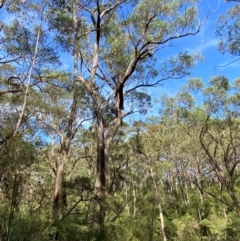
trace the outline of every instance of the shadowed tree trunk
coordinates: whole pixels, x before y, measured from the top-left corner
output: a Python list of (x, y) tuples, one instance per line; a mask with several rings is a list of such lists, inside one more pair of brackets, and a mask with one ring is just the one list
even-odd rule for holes
[[(163, 1), (161, 6), (158, 0), (153, 0), (150, 5), (148, 1), (137, 2), (124, 0), (106, 1), (103, 4), (101, 0), (96, 0), (84, 5), (81, 15), (88, 19), (87, 30), (82, 36), (86, 37), (80, 50), (81, 56), (82, 70), (77, 79), (85, 89), (92, 100), (94, 112), (97, 124), (97, 140), (96, 177), (94, 193), (93, 225), (96, 233), (100, 233), (101, 238), (104, 239), (104, 229), (106, 184), (106, 171), (108, 167), (108, 157), (114, 137), (120, 127), (124, 117), (135, 112), (147, 112), (143, 109), (150, 103), (150, 97), (144, 92), (138, 90), (144, 87), (154, 87), (159, 85), (162, 80), (173, 78), (179, 78), (187, 75), (189, 68), (193, 67), (195, 62), (195, 58), (186, 54), (180, 54), (175, 59), (167, 60), (159, 72), (160, 78), (156, 79), (157, 74), (152, 67), (155, 60), (151, 57), (160, 47), (175, 39), (197, 34), (199, 32), (201, 24), (193, 27), (193, 23), (197, 14), (194, 10), (195, 6), (189, 8), (186, 6), (185, 14), (182, 13), (182, 2), (180, 1), (170, 7)], [(163, 19), (168, 18), (173, 12), (178, 13), (179, 12), (178, 16), (173, 16), (172, 27), (166, 27)], [(112, 110), (110, 116), (106, 117), (108, 109)], [(123, 9), (129, 10), (124, 13)], [(124, 104), (125, 100), (129, 105)], [(169, 29), (165, 31), (165, 27)], [(88, 46), (87, 50), (84, 46)]]
[(76, 7), (73, 3), (73, 13), (72, 26), (73, 30), (74, 40), (73, 47), (74, 45), (73, 58), (74, 62), (73, 85), (73, 91), (72, 102), (68, 119), (68, 122), (65, 136), (63, 135), (60, 136), (61, 141), (60, 152), (58, 157), (57, 157), (55, 170), (56, 176), (55, 187), (53, 199), (52, 210), (52, 223), (61, 218), (61, 212), (62, 201), (66, 203), (66, 193), (63, 201), (63, 191), (64, 173), (65, 167), (68, 161), (68, 155), (72, 139), (73, 139), (74, 135), (77, 130), (75, 126), (74, 126), (78, 109), (77, 104), (78, 106), (79, 99), (77, 79), (78, 71), (78, 27), (77, 25), (78, 23), (76, 15)]

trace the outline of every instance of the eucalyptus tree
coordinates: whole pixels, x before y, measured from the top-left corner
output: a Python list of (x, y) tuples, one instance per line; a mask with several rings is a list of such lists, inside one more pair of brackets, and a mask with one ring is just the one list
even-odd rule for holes
[(166, 152), (165, 150), (169, 147), (168, 138), (163, 137), (168, 135), (166, 135), (166, 130), (163, 125), (159, 124), (149, 124), (145, 127), (145, 131), (139, 136), (139, 132), (136, 138), (137, 143), (136, 146), (136, 150), (140, 155), (142, 157), (145, 168), (145, 172), (150, 174), (146, 174), (146, 182), (152, 183), (153, 188), (154, 192), (155, 201), (158, 209), (160, 224), (158, 231), (161, 235), (163, 240), (167, 241), (167, 237), (165, 229), (165, 224), (163, 212), (163, 206), (164, 194), (163, 189), (164, 189), (163, 185), (164, 181), (163, 175), (167, 173), (168, 168), (171, 168), (171, 164), (166, 161), (162, 161)]
[[(132, 195), (133, 200), (129, 202), (130, 210), (136, 210), (131, 212), (134, 219), (132, 226), (132, 236), (144, 239), (143, 233), (137, 228), (139, 225), (150, 231), (146, 236), (151, 240), (159, 239), (160, 235), (162, 240), (185, 240), (187, 236), (191, 240), (197, 240), (200, 235), (200, 222), (198, 213), (201, 209), (201, 202), (197, 195), (198, 191), (194, 185), (192, 179), (192, 173), (194, 162), (198, 157), (195, 157), (196, 149), (200, 147), (190, 139), (183, 129), (177, 124), (173, 118), (162, 115), (151, 119), (145, 123), (138, 122), (135, 126), (136, 133), (132, 135), (129, 141), (131, 144), (131, 149), (134, 153), (130, 158), (128, 164), (128, 172), (132, 173), (132, 180), (127, 177), (128, 183), (128, 195), (131, 195), (130, 190), (134, 191)], [(188, 159), (193, 158), (193, 161)]]
[[(7, 12), (12, 18), (12, 20), (8, 22), (6, 20), (1, 22), (2, 26), (2, 33), (3, 37), (6, 41), (2, 41), (1, 53), (5, 61), (1, 62), (1, 94), (5, 99), (8, 98), (7, 105), (11, 105), (11, 97), (15, 102), (12, 110), (18, 117), (16, 123), (15, 129), (12, 134), (16, 136), (21, 128), (21, 125), (24, 119), (26, 119), (24, 115), (31, 112), (27, 105), (31, 102), (27, 96), (33, 96), (29, 93), (34, 89), (40, 81), (36, 76), (40, 76), (44, 69), (58, 66), (59, 64), (58, 58), (56, 53), (46, 40), (47, 30), (44, 25), (46, 20), (46, 16), (44, 12), (46, 9), (46, 2), (42, 0), (42, 4), (34, 3), (11, 3), (10, 0), (7, 4)], [(27, 11), (31, 12), (31, 14), (27, 14)]]
[[(205, 89), (207, 112), (207, 116), (201, 130), (199, 137), (201, 145), (205, 152), (214, 171), (220, 185), (220, 192), (219, 199), (228, 206), (234, 209), (239, 217), (240, 213), (239, 198), (238, 199), (239, 192), (237, 185), (239, 178), (239, 173), (238, 169), (239, 161), (238, 154), (239, 140), (239, 119), (238, 102), (239, 96), (237, 92), (230, 95), (231, 86), (227, 78), (221, 76), (210, 79), (211, 86)], [(232, 87), (235, 89), (238, 85), (238, 81), (236, 81), (236, 85)], [(218, 195), (212, 195), (217, 198), (218, 198)]]
[[(102, 230), (104, 223), (104, 202), (106, 183), (106, 170), (108, 166), (108, 159), (110, 150), (114, 137), (121, 125), (123, 118), (137, 111), (145, 112), (150, 103), (150, 97), (144, 92), (144, 88), (158, 86), (161, 81), (170, 78), (179, 78), (188, 74), (195, 61), (194, 57), (184, 52), (165, 61), (161, 60), (161, 65), (156, 58), (156, 54), (160, 49), (171, 45), (174, 40), (199, 33), (201, 24), (198, 19), (197, 1), (176, 1), (172, 2), (166, 1), (132, 1), (122, 0), (105, 2), (99, 1), (73, 1), (58, 2), (61, 17), (72, 15), (74, 18), (73, 3), (76, 7), (76, 14), (80, 31), (76, 36), (78, 43), (77, 53), (81, 64), (78, 70), (76, 81), (82, 85), (91, 98), (95, 117), (97, 121), (97, 170), (95, 188), (95, 208), (93, 220), (97, 229)], [(71, 27), (66, 27), (62, 21), (62, 34), (65, 30), (65, 36), (70, 36)], [(161, 67), (157, 70), (153, 67), (157, 62)], [(106, 120), (107, 111), (109, 114)]]
[[(205, 87), (199, 79), (194, 79), (190, 80), (188, 87), (184, 87), (185, 92), (178, 94), (175, 103), (177, 107), (172, 113), (175, 113), (175, 119), (196, 145), (196, 150), (199, 154), (198, 171), (193, 171), (197, 169), (195, 168), (191, 171), (193, 183), (198, 187), (201, 193), (206, 193), (236, 212), (239, 217), (239, 191), (237, 184), (239, 181), (239, 172), (238, 168), (239, 162), (239, 113), (239, 96), (238, 92), (239, 80), (235, 80), (235, 85), (231, 86), (227, 78), (220, 76), (215, 76), (210, 81), (210, 85)], [(200, 93), (202, 98), (196, 101)]]
[[(64, 177), (64, 171), (69, 159), (70, 145), (85, 116), (95, 118), (97, 134), (96, 143), (96, 178), (94, 194), (93, 224), (101, 234), (104, 228), (105, 207), (104, 202), (106, 190), (106, 172), (108, 168), (109, 157), (114, 138), (125, 117), (136, 112), (146, 113), (147, 109), (151, 106), (151, 98), (146, 92), (146, 87), (158, 86), (162, 80), (182, 77), (188, 74), (196, 59), (185, 52), (166, 60), (158, 59), (157, 53), (164, 48), (172, 45), (174, 40), (196, 34), (199, 32), (202, 23), (199, 22), (197, 5), (198, 1), (187, 0), (174, 2), (166, 0), (158, 1), (140, 0), (99, 1), (68, 1), (51, 1), (50, 6), (48, 1), (26, 1), (20, 4), (12, 3), (10, 10), (19, 13), (19, 18), (10, 25), (4, 24), (3, 29), (5, 35), (12, 41), (8, 43), (3, 41), (4, 51), (13, 57), (21, 57), (12, 64), (15, 74), (12, 82), (2, 85), (8, 88), (11, 97), (14, 90), (19, 91), (19, 95), (17, 119), (13, 133), (16, 136), (23, 127), (23, 120), (27, 117), (27, 113), (32, 114), (30, 106), (35, 110), (35, 123), (41, 123), (50, 129), (59, 143), (59, 154), (55, 164), (56, 180), (52, 212), (52, 223), (61, 216), (60, 209), (60, 202)], [(52, 67), (57, 68), (59, 63), (56, 50), (58, 46), (73, 56), (72, 73), (70, 80), (68, 101), (64, 102), (57, 125), (52, 118), (46, 118), (52, 115), (46, 112), (47, 106), (39, 107), (33, 96), (44, 97), (47, 102), (54, 97), (54, 91), (50, 90), (49, 95), (41, 92), (48, 89), (47, 84), (59, 87), (59, 82), (62, 76), (57, 72), (53, 73)], [(33, 22), (26, 22), (26, 16), (33, 16), (36, 11), (37, 20)], [(88, 103), (88, 107), (82, 107), (81, 102), (85, 97)], [(88, 116), (82, 111), (91, 108)], [(57, 31), (48, 34), (49, 29)], [(28, 28), (24, 27), (23, 24), (29, 23)], [(30, 95), (34, 104), (30, 105)], [(43, 23), (47, 18), (49, 25)], [(65, 120), (62, 112), (67, 114)], [(69, 109), (68, 113), (65, 112), (65, 107)], [(33, 32), (28, 29), (32, 26)], [(54, 43), (51, 41), (56, 37)], [(31, 11), (26, 10), (31, 7)]]
[[(51, 152), (45, 152), (46, 158), (53, 171), (55, 181), (55, 185), (52, 206), (52, 213), (51, 224), (54, 224), (65, 215), (70, 213), (71, 208), (63, 212), (63, 206), (66, 205), (66, 190), (63, 190), (63, 185), (66, 185), (65, 175), (66, 169), (69, 163), (69, 153), (71, 144), (77, 133), (82, 126), (83, 122), (91, 119), (90, 112), (91, 105), (88, 96), (77, 81), (77, 77), (79, 62), (79, 39), (78, 35), (81, 34), (82, 29), (80, 27), (79, 20), (77, 16), (79, 9), (79, 5), (72, 0), (67, 11), (60, 12), (58, 8), (62, 9), (60, 5), (56, 2), (48, 5), (48, 26), (51, 31), (57, 30), (55, 37), (55, 46), (60, 50), (69, 51), (72, 56), (69, 60), (73, 63), (70, 71), (50, 71), (38, 76), (41, 82), (42, 94), (42, 104), (36, 109), (38, 113), (38, 121), (44, 126), (42, 130), (47, 130), (47, 134), (51, 140), (50, 146)], [(72, 157), (72, 159), (77, 158), (79, 157)]]
[[(23, 231), (21, 235), (17, 236), (17, 215), (14, 215), (15, 211), (19, 216), (33, 211), (35, 204), (41, 203), (42, 196), (38, 199), (38, 193), (32, 196), (32, 192), (38, 192), (38, 188), (32, 188), (34, 184), (40, 175), (32, 176), (30, 174), (35, 173), (38, 159), (36, 156), (41, 145), (41, 141), (39, 141), (39, 132), (36, 120), (35, 105), (40, 95), (39, 94), (41, 89), (40, 85), (41, 79), (38, 77), (43, 74), (45, 69), (55, 68), (59, 65), (58, 56), (54, 50), (46, 39), (48, 32), (46, 28), (46, 1), (36, 2), (18, 2), (6, 1), (5, 6), (5, 18), (1, 20), (1, 61), (0, 65), (1, 71), (0, 89), (1, 101), (1, 143), (0, 147), (1, 157), (1, 179), (2, 183), (1, 188), (2, 194), (7, 190), (12, 193), (11, 202), (9, 206), (9, 219), (6, 226), (7, 232), (3, 235), (6, 240), (20, 239), (25, 236), (25, 240), (29, 233)], [(8, 185), (9, 189), (4, 187)], [(2, 230), (3, 234), (6, 231)]]
[(216, 23), (216, 35), (219, 39), (219, 41), (218, 50), (222, 53), (228, 53), (237, 58), (233, 61), (227, 64), (228, 65), (235, 62), (239, 60), (240, 53), (239, 50), (239, 41), (240, 29), (239, 22), (240, 8), (239, 1), (237, 0), (230, 0), (227, 2), (236, 2), (236, 5), (233, 6), (226, 11), (226, 13), (220, 15), (217, 22)]
[[(49, 34), (46, 24), (47, 12), (47, 1), (27, 2), (18, 3), (9, 1), (6, 4), (9, 16), (13, 16), (11, 22), (2, 21), (2, 33), (4, 38), (9, 41), (2, 41), (2, 46), (1, 53), (6, 56), (5, 61), (1, 66), (1, 96), (3, 96), (1, 103), (6, 115), (0, 117), (4, 119), (8, 118), (10, 121), (2, 123), (7, 123), (4, 127), (7, 131), (1, 132), (4, 136), (1, 138), (3, 143), (3, 150), (14, 150), (15, 145), (22, 147), (18, 142), (22, 139), (26, 139), (35, 144), (39, 151), (44, 145), (37, 145), (38, 142), (43, 143), (47, 136), (40, 133), (48, 128), (45, 127), (51, 122), (51, 118), (45, 123), (45, 118), (49, 117), (49, 112), (52, 106), (45, 107), (48, 101), (48, 96), (54, 97), (58, 96), (57, 88), (62, 88), (62, 91), (66, 86), (72, 89), (71, 85), (63, 84), (69, 79), (69, 75), (65, 75), (53, 70), (59, 67), (60, 63), (56, 52), (51, 44), (52, 40), (48, 38)], [(66, 128), (67, 136), (61, 139), (62, 143), (60, 154), (66, 149), (66, 143), (72, 136), (72, 128), (68, 128), (66, 122), (58, 123), (62, 129)], [(35, 179), (42, 180), (41, 174), (38, 171), (39, 169), (35, 162), (34, 167), (28, 172), (35, 173)], [(20, 166), (16, 165), (16, 169), (12, 169), (12, 175), (15, 176), (22, 172)], [(53, 208), (53, 215), (59, 211), (59, 201), (55, 201)], [(56, 183), (59, 183), (59, 169), (57, 163), (58, 158), (56, 161)], [(40, 206), (45, 196), (44, 192), (40, 198), (36, 193), (35, 197), (39, 198), (37, 201)], [(31, 148), (25, 152), (29, 151), (29, 156), (26, 155), (28, 165), (32, 164), (30, 158)], [(71, 121), (67, 124), (71, 126), (75, 115), (71, 113)], [(5, 158), (8, 163), (11, 158), (6, 152)], [(30, 188), (29, 192), (38, 192), (37, 188)], [(58, 185), (56, 185), (57, 192), (56, 197), (60, 193)], [(29, 197), (26, 188), (25, 190), (25, 197)], [(55, 118), (59, 118), (61, 110)], [(31, 201), (36, 204), (36, 199)], [(64, 134), (60, 132), (61, 138)], [(55, 91), (51, 87), (55, 86)], [(58, 111), (53, 112), (53, 116)], [(10, 234), (8, 230), (8, 239)], [(31, 209), (32, 205), (27, 208)], [(59, 214), (54, 215), (59, 217)], [(62, 103), (64, 102), (62, 97)], [(56, 130), (56, 128), (51, 129)]]
[[(216, 236), (220, 239), (229, 234), (229, 238), (237, 234), (233, 231), (232, 222), (227, 222), (228, 218), (235, 220), (239, 214), (239, 190), (238, 186), (239, 178), (239, 172), (238, 168), (239, 162), (239, 94), (239, 79), (231, 86), (228, 79), (222, 76), (217, 76), (210, 79), (209, 86), (205, 86), (200, 79), (194, 78), (190, 80), (187, 86), (183, 86), (181, 91), (175, 97), (168, 97), (164, 96), (161, 112), (161, 117), (164, 123), (169, 123), (174, 130), (178, 130), (176, 135), (173, 139), (169, 149), (167, 149), (168, 154), (168, 160), (177, 165), (172, 167), (175, 172), (175, 177), (180, 180), (176, 187), (183, 188), (184, 194), (187, 198), (185, 202), (187, 206), (186, 212), (189, 218), (193, 217), (192, 224), (197, 223), (196, 235), (202, 238), (209, 235)], [(184, 219), (184, 217), (179, 217), (173, 221), (180, 228), (180, 224)], [(199, 198), (197, 196), (196, 188), (198, 188)], [(178, 228), (179, 236), (182, 231)], [(227, 233), (228, 228), (231, 232)]]
[[(49, 1), (28, 1), (16, 2), (10, 1), (6, 2), (7, 12), (11, 15), (13, 20), (8, 23), (2, 22), (2, 31), (3, 39), (8, 41), (2, 41), (2, 54), (6, 57), (1, 67), (1, 89), (0, 93), (3, 98), (2, 107), (8, 110), (10, 105), (11, 110), (9, 110), (11, 121), (15, 121), (15, 126), (7, 136), (2, 138), (2, 142), (9, 137), (13, 137), (19, 135), (24, 135), (32, 128), (33, 135), (45, 143), (45, 150), (48, 150), (47, 146), (51, 147), (50, 149), (54, 155), (41, 151), (45, 156), (54, 171), (54, 177), (56, 182), (52, 205), (52, 223), (60, 217), (61, 198), (64, 169), (68, 160), (67, 156), (70, 148), (71, 141), (82, 123), (82, 119), (87, 117), (83, 115), (84, 109), (83, 105), (79, 109), (79, 100), (83, 97), (83, 92), (76, 82), (76, 75), (78, 62), (76, 44), (76, 32), (77, 25), (75, 17), (71, 20), (71, 25), (75, 34), (75, 38), (73, 54), (73, 71), (72, 75), (62, 71), (58, 54), (56, 50), (57, 45), (53, 43), (46, 21), (50, 16), (49, 7)], [(56, 149), (55, 142), (59, 141), (59, 154), (54, 153)], [(45, 142), (49, 137), (50, 143)], [(40, 134), (42, 130), (44, 134)]]

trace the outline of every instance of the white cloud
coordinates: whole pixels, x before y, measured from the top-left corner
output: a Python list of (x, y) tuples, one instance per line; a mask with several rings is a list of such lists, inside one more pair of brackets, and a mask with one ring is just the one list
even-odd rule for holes
[[(199, 39), (198, 37), (198, 40), (196, 40), (191, 43), (191, 48), (190, 46), (186, 48), (185, 47), (185, 51), (189, 52), (190, 53), (195, 53), (197, 51), (201, 53), (203, 53), (205, 51), (210, 49), (211, 48), (215, 50), (216, 50), (216, 48), (218, 44), (218, 40), (216, 38), (208, 39), (201, 38)], [(192, 47), (193, 46), (195, 47)]]
[(218, 43), (218, 40), (215, 38), (208, 40), (204, 40), (202, 39), (200, 44), (199, 42), (199, 46), (197, 46), (198, 51), (201, 51), (202, 52), (209, 48), (213, 48), (214, 47), (215, 49)]

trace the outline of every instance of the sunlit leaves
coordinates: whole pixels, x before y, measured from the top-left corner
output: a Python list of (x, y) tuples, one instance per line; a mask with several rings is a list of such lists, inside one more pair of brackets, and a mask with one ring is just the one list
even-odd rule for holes
[(4, 42), (5, 45), (6, 43), (6, 52), (13, 56), (13, 57), (23, 55), (27, 55), (31, 54), (30, 42), (29, 42), (31, 37), (30, 30), (29, 32), (28, 28), (23, 27), (19, 21), (15, 20), (12, 24), (13, 25), (7, 26), (5, 25), (3, 29), (5, 33), (5, 38), (9, 39), (8, 40), (8, 42)]
[(216, 33), (220, 40), (218, 48), (219, 48), (220, 52), (224, 53), (228, 52), (233, 55), (239, 56), (240, 54), (240, 38), (239, 40), (240, 32), (240, 5), (236, 5), (236, 6), (228, 10), (226, 14), (219, 17), (219, 21), (217, 21), (217, 28)]
[(138, 112), (142, 114), (146, 114), (149, 109), (150, 107), (151, 109), (151, 96), (144, 92), (138, 91), (133, 91), (129, 93), (126, 98), (127, 106), (129, 109), (129, 113), (131, 113)]
[(137, 40), (137, 35), (142, 37), (145, 41), (156, 42), (160, 43), (165, 41), (168, 37), (180, 34), (181, 29), (185, 30), (186, 26), (189, 29), (196, 27), (195, 23), (195, 19), (197, 12), (195, 6), (186, 7), (185, 9), (181, 8), (185, 5), (188, 6), (189, 3), (193, 4), (193, 1), (151, 1), (147, 0), (141, 2), (134, 10), (133, 14), (131, 17), (134, 28), (132, 34)]
[(186, 76), (190, 74), (190, 69), (199, 61), (201, 61), (202, 57), (197, 53), (191, 55), (187, 52), (183, 52), (178, 55), (173, 57), (171, 57), (165, 61), (161, 64), (161, 72), (162, 76), (166, 77), (176, 78), (180, 78), (184, 76)]

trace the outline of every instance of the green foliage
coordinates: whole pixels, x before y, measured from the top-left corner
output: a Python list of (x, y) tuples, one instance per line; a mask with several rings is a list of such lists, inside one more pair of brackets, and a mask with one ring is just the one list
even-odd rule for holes
[[(146, 114), (152, 106), (152, 98), (144, 88), (158, 86), (161, 80), (189, 75), (190, 70), (201, 57), (198, 53), (193, 55), (183, 52), (160, 62), (153, 54), (175, 39), (199, 32), (196, 19), (199, 11), (195, 7), (196, 0), (171, 1), (155, 0), (113, 1), (68, 1), (27, 1), (20, 3), (8, 1), (8, 12), (13, 17), (13, 21), (1, 23), (1, 53), (0, 84), (0, 240), (62, 241), (93, 240), (143, 241), (167, 240), (171, 241), (230, 240), (239, 239), (240, 196), (239, 159), (240, 134), (239, 107), (239, 78), (233, 84), (224, 76), (214, 76), (206, 87), (200, 78), (193, 78), (174, 96), (162, 95), (160, 116), (130, 124), (126, 116), (135, 113)], [(227, 41), (220, 44), (221, 52), (227, 51), (234, 55), (238, 55), (236, 40), (239, 28), (238, 23), (238, 6), (220, 18), (219, 36), (224, 38), (223, 31), (227, 28)], [(94, 205), (99, 201), (103, 202), (104, 220), (101, 236), (96, 232), (94, 220)], [(102, 166), (106, 168), (106, 182), (101, 191), (97, 190), (96, 173)], [(73, 56), (74, 68), (60, 64), (60, 53)], [(50, 215), (58, 200), (60, 204), (57, 216)], [(225, 24), (231, 18), (231, 25)], [(15, 133), (18, 122), (20, 127)], [(105, 173), (101, 173), (100, 182)], [(70, 68), (68, 72), (61, 70)]]
[(199, 228), (199, 224), (197, 220), (192, 216), (188, 214), (178, 218), (174, 219), (173, 222), (175, 226), (177, 229), (177, 234), (178, 240), (185, 241), (196, 240), (196, 241), (200, 240), (198, 236), (197, 235)]
[(91, 233), (90, 231), (90, 227), (89, 223), (87, 223), (85, 219), (84, 214), (80, 215), (71, 215), (66, 217), (62, 220), (61, 220), (56, 223), (55, 227), (51, 228), (50, 233), (54, 234), (52, 235), (57, 235), (58, 239), (62, 240), (63, 241), (68, 241), (70, 240), (75, 241), (79, 240), (79, 237), (84, 240), (88, 238)]
[(227, 52), (233, 55), (238, 56), (240, 55), (239, 48), (239, 43), (238, 39), (240, 26), (240, 21), (239, 17), (240, 7), (239, 5), (237, 5), (233, 7), (228, 9), (228, 10), (225, 14), (220, 16), (218, 21), (216, 21), (217, 28), (216, 33), (220, 40), (219, 45), (218, 47), (220, 52), (225, 53)]
[[(17, 211), (12, 215), (14, 216), (10, 216), (10, 211), (9, 207), (5, 204), (6, 205), (1, 205), (0, 219), (1, 227), (1, 232), (0, 236), (4, 241), (8, 237), (9, 240), (17, 241), (18, 240), (22, 240), (31, 241), (36, 239), (36, 238), (43, 229), (45, 224), (47, 223), (47, 219), (46, 212), (39, 213), (30, 213), (26, 210)], [(11, 226), (8, 225), (11, 224)], [(45, 240), (47, 239), (42, 239)]]

